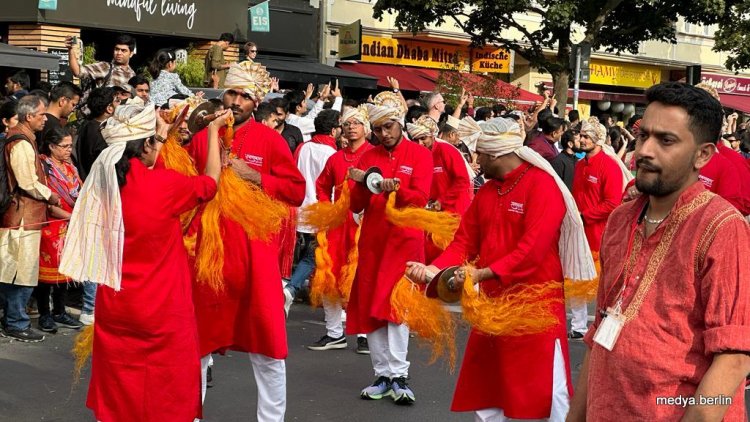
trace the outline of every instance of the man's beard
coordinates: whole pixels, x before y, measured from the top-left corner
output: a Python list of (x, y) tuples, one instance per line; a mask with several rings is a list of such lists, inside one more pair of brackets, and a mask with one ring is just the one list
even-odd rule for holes
[[(636, 174), (635, 185), (639, 192), (656, 197), (665, 197), (677, 191), (683, 187), (685, 180), (694, 167), (695, 160), (691, 160), (682, 171), (670, 171), (670, 176), (677, 176), (673, 178), (668, 178), (664, 177), (663, 169), (654, 166), (642, 160), (637, 160), (636, 165), (639, 172)], [(638, 176), (642, 175), (641, 170), (649, 170), (649, 173), (654, 174), (654, 179), (649, 182)]]

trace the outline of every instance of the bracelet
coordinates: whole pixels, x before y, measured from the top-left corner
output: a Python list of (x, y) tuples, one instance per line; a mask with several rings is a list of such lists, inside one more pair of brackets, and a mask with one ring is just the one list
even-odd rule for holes
[(160, 135), (159, 134), (155, 134), (154, 137), (155, 140), (160, 143), (165, 143), (166, 139)]

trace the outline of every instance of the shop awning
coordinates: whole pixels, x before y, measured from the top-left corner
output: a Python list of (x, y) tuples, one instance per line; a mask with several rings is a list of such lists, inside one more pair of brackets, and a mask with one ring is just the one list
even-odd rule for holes
[(400, 66), (376, 64), (364, 63), (348, 63), (340, 62), (335, 65), (344, 70), (366, 74), (377, 78), (377, 86), (382, 87), (390, 87), (386, 77), (394, 77), (399, 81), (400, 89), (411, 91), (428, 92), (433, 90), (435, 86), (435, 81), (427, 78), (419, 71), (424, 69), (404, 67)]
[(0, 66), (9, 67), (29, 69), (38, 69), (59, 70), (59, 58), (53, 55), (25, 48), (9, 45), (4, 43), (0, 43)]
[(376, 89), (377, 78), (360, 73), (327, 65), (310, 60), (300, 59), (285, 59), (276, 57), (272, 58), (259, 56), (256, 60), (266, 67), (273, 77), (278, 77), (281, 81), (320, 84), (328, 83), (333, 79), (338, 79), (341, 87), (345, 87), (371, 89)]
[(733, 94), (729, 94), (721, 93), (720, 96), (720, 101), (723, 106), (729, 108), (736, 110), (741, 112), (750, 114), (750, 96), (739, 95)]

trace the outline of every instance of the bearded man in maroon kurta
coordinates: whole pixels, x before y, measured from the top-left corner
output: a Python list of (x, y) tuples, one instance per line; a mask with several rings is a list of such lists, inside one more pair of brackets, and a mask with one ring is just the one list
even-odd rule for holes
[(617, 208), (611, 216), (603, 235), (600, 258), (602, 266), (595, 321), (584, 340), (589, 348), (585, 356), (569, 417), (571, 421), (602, 421), (623, 420), (746, 421), (743, 387), (750, 365), (750, 229), (738, 211), (726, 200), (706, 190), (699, 180), (700, 171), (711, 159), (722, 125), (722, 109), (720, 103), (703, 90), (686, 84), (671, 82), (654, 86), (646, 92), (647, 106), (636, 143), (635, 156), (637, 169), (636, 186), (644, 195)]
[[(451, 409), (455, 411), (474, 411), (476, 421), (505, 421), (509, 418), (560, 421), (566, 416), (571, 388), (562, 284), (564, 277), (576, 280), (592, 279), (596, 274), (575, 200), (545, 158), (523, 145), (524, 133), (513, 119), (497, 118), (479, 124), (480, 131), (477, 143), (478, 161), (488, 181), (478, 192), (462, 219), (460, 227), (453, 241), (440, 256), (427, 267), (413, 262), (409, 263), (409, 275), (414, 279), (423, 280), (426, 272), (437, 273), (444, 268), (478, 260), (472, 278), (487, 296), (496, 297), (519, 285), (530, 285), (557, 281), (561, 287), (552, 294), (561, 301), (553, 306), (552, 311), (558, 322), (544, 333), (513, 337), (489, 335), (473, 328), (469, 338)], [(456, 277), (463, 283), (463, 270), (459, 270)]]
[[(279, 246), (277, 238), (269, 241), (250, 240), (238, 223), (222, 217), (221, 224), (224, 243), (224, 290), (217, 292), (203, 283), (195, 283), (194, 294), (204, 377), (210, 353), (216, 350), (235, 350), (249, 353), (258, 386), (257, 420), (262, 421), (283, 421), (286, 407), (286, 390), (285, 359), (288, 353), (285, 322), (284, 301), (279, 264)], [(296, 166), (286, 142), (278, 133), (253, 119), (252, 115), (257, 103), (265, 96), (260, 79), (269, 77), (265, 70), (252, 69), (248, 61), (230, 67), (226, 81), (227, 90), (223, 94), (224, 108), (234, 111), (235, 129), (232, 151), (231, 167), (244, 181), (257, 185), (268, 195), (292, 206), (299, 206), (304, 199), (305, 181)], [(207, 134), (205, 130), (195, 135), (190, 147), (198, 169), (204, 168)]]
[(421, 230), (398, 227), (388, 222), (385, 215), (386, 201), (391, 192), (396, 192), (396, 208), (411, 206), (422, 208), (427, 204), (431, 184), (432, 168), (432, 158), (429, 150), (403, 138), (403, 110), (394, 107), (372, 106), (370, 110), (370, 120), (374, 134), (380, 141), (380, 145), (364, 153), (350, 175), (353, 180), (361, 181), (365, 170), (371, 167), (379, 167), (385, 180), (380, 184), (384, 192), (374, 195), (361, 183), (356, 183), (351, 192), (351, 212), (358, 213), (365, 211), (359, 241), (359, 256), (358, 265), (347, 309), (347, 321), (346, 332), (350, 334), (367, 333), (376, 381), (361, 391), (362, 399), (376, 400), (391, 396), (397, 404), (412, 404), (416, 399), (407, 382), (409, 364), (407, 360), (409, 328), (394, 318), (390, 303), (391, 292), (403, 275), (407, 261), (422, 260), (424, 256), (424, 234)]

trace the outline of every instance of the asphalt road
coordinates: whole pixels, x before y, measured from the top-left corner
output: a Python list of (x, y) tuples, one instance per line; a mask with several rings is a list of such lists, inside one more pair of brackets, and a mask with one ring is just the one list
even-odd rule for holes
[[(367, 401), (358, 398), (359, 390), (374, 380), (369, 356), (355, 354), (356, 339), (350, 336), (348, 349), (317, 352), (307, 350), (304, 346), (324, 335), (323, 312), (301, 304), (294, 304), (288, 322), (289, 356), (287, 360), (288, 392), (287, 421), (341, 421), (384, 422), (405, 421), (414, 422), (473, 421), (472, 414), (451, 413), (449, 409), (457, 374), (450, 374), (443, 364), (426, 365), (428, 353), (419, 346), (417, 339), (412, 339), (410, 346), (410, 385), (416, 394), (417, 402), (409, 407), (396, 406), (391, 400)], [(73, 386), (71, 348), (75, 332), (62, 329), (41, 343), (27, 344), (0, 338), (0, 421), (16, 422), (49, 421), (93, 421), (92, 412), (84, 406), (89, 372), (85, 368), (81, 382)], [(204, 411), (204, 422), (255, 421), (256, 393), (251, 367), (246, 354), (231, 352), (225, 356), (215, 355), (214, 387), (208, 390)], [(580, 342), (570, 342), (572, 374), (575, 381), (585, 346)], [(459, 349), (464, 347), (467, 331), (462, 329), (458, 337)]]

